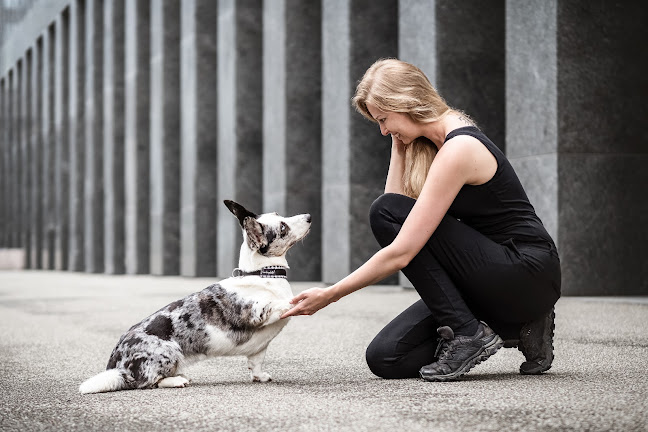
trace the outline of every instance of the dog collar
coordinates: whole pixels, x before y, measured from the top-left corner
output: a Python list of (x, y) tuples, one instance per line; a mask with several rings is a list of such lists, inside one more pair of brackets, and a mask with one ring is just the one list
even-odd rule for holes
[(268, 266), (256, 271), (251, 272), (247, 272), (243, 271), (239, 268), (235, 268), (232, 273), (232, 277), (258, 276), (264, 278), (282, 278), (287, 279), (286, 267), (280, 266)]

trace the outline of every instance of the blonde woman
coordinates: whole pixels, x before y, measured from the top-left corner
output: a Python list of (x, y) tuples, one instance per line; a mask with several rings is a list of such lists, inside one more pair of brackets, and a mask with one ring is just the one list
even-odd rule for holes
[(357, 88), (352, 104), (362, 115), (379, 125), (381, 133), (392, 137), (392, 152), (384, 194), (375, 201), (370, 210), (371, 227), (382, 249), (349, 276), (327, 288), (312, 288), (296, 296), (292, 301), (295, 306), (283, 316), (309, 315), (351, 293), (402, 270), (422, 298), (398, 316), (381, 331), (367, 349), (367, 363), (374, 374), (386, 378), (407, 378), (420, 376), (428, 381), (445, 381), (457, 379), (505, 345), (518, 346), (527, 359), (519, 368), (522, 374), (539, 374), (549, 369), (553, 360), (553, 307), (560, 295), (560, 263), (555, 245), (536, 214), (512, 167), (502, 152), (461, 112), (448, 107), (418, 67), (395, 59), (378, 60), (367, 70)]

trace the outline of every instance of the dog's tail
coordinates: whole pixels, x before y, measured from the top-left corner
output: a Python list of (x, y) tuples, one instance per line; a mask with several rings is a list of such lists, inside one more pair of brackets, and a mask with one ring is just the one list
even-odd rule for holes
[(96, 376), (90, 378), (81, 384), (78, 391), (83, 394), (107, 392), (120, 390), (125, 388), (125, 382), (122, 373), (117, 369), (110, 369), (96, 375)]

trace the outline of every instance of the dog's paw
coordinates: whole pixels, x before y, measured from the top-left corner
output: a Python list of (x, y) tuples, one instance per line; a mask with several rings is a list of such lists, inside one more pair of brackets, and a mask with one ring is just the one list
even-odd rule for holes
[(255, 375), (252, 375), (252, 381), (255, 382), (267, 382), (272, 381), (271, 375), (269, 373), (263, 372)]
[(165, 378), (158, 382), (158, 388), (183, 388), (187, 386), (189, 382), (185, 377), (179, 376), (175, 376), (173, 377), (169, 377)]

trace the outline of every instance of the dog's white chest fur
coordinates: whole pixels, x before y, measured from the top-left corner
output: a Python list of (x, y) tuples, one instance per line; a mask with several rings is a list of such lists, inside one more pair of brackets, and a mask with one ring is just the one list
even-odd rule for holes
[(280, 316), (292, 307), (289, 302), (293, 296), (289, 283), (284, 279), (263, 278), (256, 276), (248, 276), (244, 277), (234, 277), (221, 281), (220, 285), (229, 292), (236, 293), (242, 302), (253, 305), (255, 315), (262, 316), (264, 309), (268, 314), (267, 321), (262, 327), (256, 330), (246, 342), (238, 344), (228, 335), (228, 331), (218, 326), (208, 324), (205, 329), (209, 334), (209, 355), (219, 356), (243, 355), (248, 356), (257, 352), (267, 346), (272, 339), (280, 332), (287, 323), (289, 319), (280, 320)]

